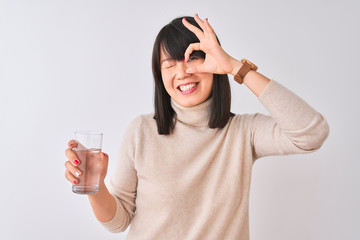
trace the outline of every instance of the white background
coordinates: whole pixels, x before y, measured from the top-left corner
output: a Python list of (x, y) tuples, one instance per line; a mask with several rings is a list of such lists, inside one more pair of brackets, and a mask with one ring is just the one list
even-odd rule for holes
[[(245, 57), (257, 63), (260, 72), (291, 89), (327, 117), (330, 127), (330, 136), (320, 150), (314, 154), (273, 157), (259, 160), (254, 166), (250, 203), (250, 227), (252, 240), (318, 240), (359, 239), (360, 194), (359, 131), (359, 64), (360, 22), (358, 1), (283, 0), (219, 1), (145, 1), (76, 1), (72, 0), (36, 1), (1, 0), (0, 5), (0, 186), (0, 240), (31, 239), (41, 240), (86, 239), (125, 239), (126, 233), (110, 234), (96, 221), (86, 197), (71, 192), (71, 184), (64, 179), (65, 149), (75, 130), (99, 130), (104, 133), (103, 150), (110, 155), (110, 174), (122, 135), (129, 122), (138, 115), (153, 112), (153, 82), (151, 70), (152, 45), (158, 31), (175, 17), (197, 13), (203, 18), (208, 17), (226, 51), (239, 60)], [(267, 112), (248, 89), (232, 82), (232, 111), (236, 113)]]

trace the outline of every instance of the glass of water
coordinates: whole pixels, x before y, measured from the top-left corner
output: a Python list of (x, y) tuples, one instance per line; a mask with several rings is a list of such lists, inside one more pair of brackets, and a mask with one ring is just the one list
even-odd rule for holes
[(78, 166), (82, 173), (82, 174), (79, 178), (79, 183), (72, 186), (72, 192), (80, 194), (92, 194), (98, 192), (99, 187), (100, 165), (100, 156), (102, 145), (102, 140), (103, 134), (99, 132), (89, 131), (75, 131), (75, 139), (77, 142), (77, 146), (74, 150), (80, 162)]

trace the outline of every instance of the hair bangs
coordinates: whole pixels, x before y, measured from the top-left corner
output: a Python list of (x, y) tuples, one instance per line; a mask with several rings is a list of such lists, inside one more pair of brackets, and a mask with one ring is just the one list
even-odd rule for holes
[[(162, 35), (163, 39), (160, 40), (160, 44), (163, 51), (166, 57), (172, 60), (183, 60), (185, 52), (188, 47), (191, 43), (198, 43), (199, 40), (194, 33), (189, 30), (182, 24), (172, 22), (166, 26)], [(205, 53), (202, 51), (193, 51), (192, 55), (195, 55), (202, 58), (205, 58)], [(196, 22), (190, 18), (186, 18), (190, 23), (200, 28)]]

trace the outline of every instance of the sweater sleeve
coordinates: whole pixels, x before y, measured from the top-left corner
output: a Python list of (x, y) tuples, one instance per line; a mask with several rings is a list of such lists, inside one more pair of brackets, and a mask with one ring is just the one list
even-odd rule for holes
[(251, 135), (255, 159), (272, 155), (282, 155), (312, 152), (318, 150), (326, 139), (329, 133), (329, 127), (324, 117), (310, 106), (307, 103), (292, 92), (277, 82), (272, 80), (259, 98), (260, 101), (272, 116), (266, 116), (262, 114), (257, 114), (253, 115), (251, 127)]
[(100, 222), (104, 227), (111, 232), (124, 232), (130, 224), (135, 214), (136, 207), (135, 203), (137, 190), (137, 173), (134, 165), (135, 157), (135, 151), (140, 133), (141, 127), (141, 117), (138, 117), (130, 123), (126, 131), (119, 149), (119, 158), (115, 165), (115, 169), (113, 171), (109, 180), (108, 188), (110, 193), (114, 196), (116, 203), (116, 213), (112, 220), (108, 222)]

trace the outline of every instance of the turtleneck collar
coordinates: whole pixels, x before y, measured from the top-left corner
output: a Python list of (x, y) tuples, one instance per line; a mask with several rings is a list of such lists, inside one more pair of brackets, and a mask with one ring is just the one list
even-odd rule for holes
[(195, 106), (191, 107), (184, 107), (175, 102), (172, 98), (171, 101), (171, 105), (175, 112), (177, 121), (193, 126), (197, 127), (204, 126), (208, 126), (210, 116), (211, 108), (212, 98), (210, 98), (205, 101)]

